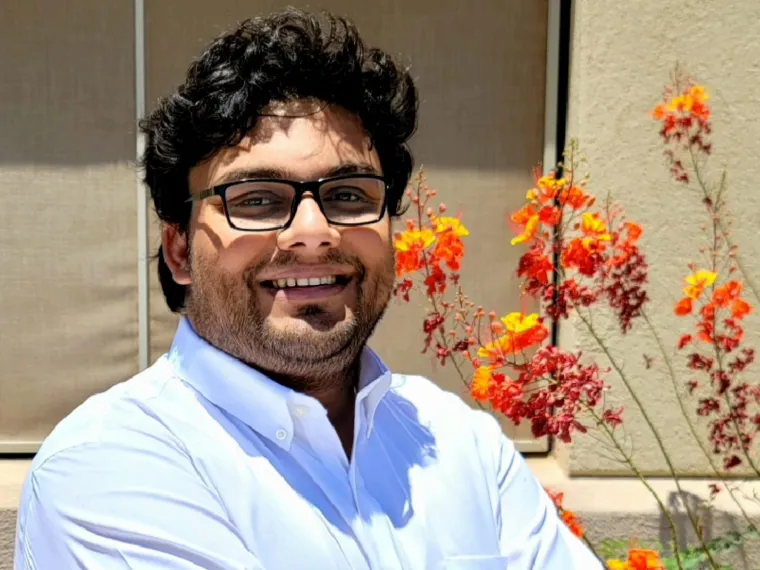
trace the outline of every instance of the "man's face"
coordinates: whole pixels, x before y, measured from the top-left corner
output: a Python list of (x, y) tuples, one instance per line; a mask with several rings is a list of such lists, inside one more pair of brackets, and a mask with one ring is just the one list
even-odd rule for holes
[[(257, 233), (243, 232), (229, 227), (220, 196), (195, 203), (189, 231), (189, 264), (184, 280), (189, 286), (186, 311), (197, 332), (213, 344), (244, 361), (277, 376), (289, 377), (299, 383), (318, 382), (345, 371), (355, 360), (388, 305), (394, 279), (389, 215), (374, 224), (358, 227), (333, 226), (328, 223), (311, 194), (306, 193), (287, 229)], [(328, 108), (315, 114), (294, 118), (263, 117), (252, 134), (234, 148), (226, 148), (190, 171), (190, 189), (193, 194), (222, 183), (261, 175), (305, 182), (348, 171), (382, 174), (379, 160), (357, 118), (342, 109)], [(277, 114), (304, 115), (302, 105), (289, 104), (274, 109)], [(164, 242), (183, 239), (170, 228), (164, 232)], [(174, 277), (183, 278), (181, 269)]]

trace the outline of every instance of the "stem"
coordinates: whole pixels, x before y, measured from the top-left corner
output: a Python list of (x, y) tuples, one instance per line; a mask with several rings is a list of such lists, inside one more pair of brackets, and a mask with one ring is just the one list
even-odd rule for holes
[[(685, 499), (685, 494), (682, 488), (674, 466), (666, 450), (661, 437), (640, 399), (633, 389), (620, 366), (613, 357), (609, 350), (577, 306), (576, 311), (580, 319), (586, 326), (589, 332), (607, 357), (634, 401), (647, 425), (651, 431), (667, 465), (674, 483), (681, 498), (689, 520), (711, 565), (715, 570), (719, 570), (720, 566), (715, 562), (703, 539), (698, 523)], [(678, 540), (674, 534), (674, 542)]]
[[(753, 294), (757, 302), (760, 302), (760, 291), (754, 283), (739, 256), (728, 231), (722, 219), (718, 218), (717, 224), (723, 238), (724, 238), (729, 249), (734, 251), (734, 258), (736, 265)], [(689, 151), (696, 178), (705, 198), (710, 198), (710, 193), (707, 187), (707, 184), (702, 175), (701, 169), (696, 155), (693, 146), (689, 144)]]
[[(450, 354), (449, 360), (453, 365), (464, 385), (469, 389), (470, 387), (458, 363), (454, 357), (445, 334), (438, 331), (437, 337), (442, 345)], [(420, 187), (422, 183), (422, 176), (420, 175), (417, 185), (417, 197), (419, 201), (417, 205), (418, 228), (423, 227), (422, 213), (424, 206), (420, 199)], [(426, 295), (435, 313), (443, 317), (444, 313), (440, 311), (434, 295), (428, 293)], [(430, 278), (430, 269), (427, 254), (423, 253), (425, 277)], [(479, 401), (472, 399), (481, 410), (485, 410), (484, 406)]]
[[(674, 521), (671, 513), (649, 482), (623, 448), (614, 433), (598, 414), (591, 408), (587, 407), (588, 411), (605, 432), (618, 450), (628, 466), (635, 475), (655, 499), (662, 513), (667, 519), (673, 538), (672, 544), (673, 548), (673, 553), (677, 563), (679, 570), (683, 570), (680, 552), (678, 544), (678, 537)], [(720, 567), (714, 566), (717, 570)]]
[[(708, 212), (711, 216), (712, 222), (713, 244), (711, 254), (711, 270), (716, 273), (717, 256), (720, 247), (719, 236), (719, 230), (728, 244), (727, 234), (722, 230), (719, 212), (721, 205), (722, 195), (725, 188), (725, 173), (721, 179), (721, 184), (714, 199), (712, 198), (700, 173), (697, 159), (692, 146), (689, 146), (690, 152), (698, 181), (705, 197), (709, 201)], [(731, 422), (744, 455), (756, 475), (760, 476), (760, 472), (750, 456), (749, 451), (742, 439), (742, 432), (734, 414), (731, 412)], [(723, 353), (717, 344), (713, 343), (713, 351), (716, 359), (719, 375), (722, 375), (724, 367), (723, 360)], [(729, 394), (726, 390), (722, 395), (729, 410), (733, 409)], [(713, 314), (712, 321), (713, 329), (717, 330), (715, 314)], [(716, 285), (713, 284), (710, 289), (714, 293)]]
[(656, 341), (661, 354), (667, 366), (672, 385), (683, 417), (686, 421), (692, 436), (699, 446), (703, 454), (708, 461), (716, 477), (723, 483), (731, 498), (735, 503), (748, 523), (754, 531), (760, 534), (760, 531), (747, 513), (743, 506), (726, 483), (730, 478), (725, 476), (724, 473), (717, 468), (713, 460), (712, 454), (708, 452), (702, 440), (698, 435), (695, 427), (689, 415), (686, 410), (684, 403), (678, 389), (675, 371), (671, 360), (667, 352), (660, 336), (653, 325), (646, 312), (642, 310), (641, 314), (651, 333)]
[[(741, 437), (742, 433), (735, 416), (731, 413), (731, 422), (734, 429), (743, 453), (753, 471), (754, 471), (756, 475), (760, 477), (760, 471), (755, 463), (752, 459), (749, 453), (749, 449), (744, 444)], [(715, 354), (719, 372), (723, 370), (722, 354), (717, 346), (714, 346), (714, 352)], [(727, 390), (723, 394), (723, 398), (730, 411), (732, 408), (732, 404)]]

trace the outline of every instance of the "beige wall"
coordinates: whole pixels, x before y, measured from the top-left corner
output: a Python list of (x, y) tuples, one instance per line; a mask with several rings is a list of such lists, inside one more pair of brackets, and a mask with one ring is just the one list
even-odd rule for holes
[[(676, 60), (689, 69), (710, 90), (714, 112), (714, 167), (728, 166), (730, 185), (729, 203), (736, 216), (735, 238), (743, 245), (743, 257), (753, 274), (760, 277), (760, 242), (755, 238), (760, 218), (760, 196), (755, 185), (760, 173), (760, 38), (760, 4), (755, 0), (708, 2), (700, 0), (641, 0), (633, 4), (609, 0), (575, 0), (574, 5), (569, 129), (571, 136), (578, 137), (589, 160), (593, 188), (602, 195), (610, 190), (626, 208), (630, 217), (644, 224), (643, 247), (650, 260), (650, 312), (670, 351), (690, 323), (673, 316), (673, 307), (681, 292), (681, 279), (688, 273), (687, 262), (699, 259), (699, 226), (705, 221), (702, 208), (695, 198), (684, 199), (685, 190), (669, 180), (656, 125), (649, 117)], [(648, 371), (641, 354), (656, 355), (658, 350), (641, 326), (621, 342), (615, 342), (614, 351), (644, 398), (678, 468), (693, 475), (707, 472), (700, 450), (689, 442), (688, 427), (680, 416), (672, 387), (661, 361)], [(625, 424), (635, 446), (636, 458), (647, 472), (662, 473), (665, 464), (636, 408), (617, 379), (612, 377), (611, 403), (625, 405)], [(615, 462), (606, 460), (596, 440), (580, 437), (571, 451), (562, 453), (572, 474), (609, 474), (627, 471)], [(600, 356), (587, 332), (576, 322), (563, 327), (561, 341), (564, 348), (582, 348), (589, 354)], [(757, 346), (759, 322), (757, 313), (747, 320), (748, 339)], [(600, 320), (600, 328), (616, 335), (613, 324)], [(676, 358), (680, 378), (687, 379), (682, 359)]]

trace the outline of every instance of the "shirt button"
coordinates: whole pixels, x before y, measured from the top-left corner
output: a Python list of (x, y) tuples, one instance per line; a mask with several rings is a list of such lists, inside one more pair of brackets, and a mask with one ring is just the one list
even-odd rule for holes
[(287, 437), (287, 432), (282, 429), (278, 429), (276, 433), (276, 438), (281, 441), (286, 439)]
[(307, 416), (308, 412), (307, 408), (303, 406), (299, 406), (295, 408), (295, 414), (300, 417)]

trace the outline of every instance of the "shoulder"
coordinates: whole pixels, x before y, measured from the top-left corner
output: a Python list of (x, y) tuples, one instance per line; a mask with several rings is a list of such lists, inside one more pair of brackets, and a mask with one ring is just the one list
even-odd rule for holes
[(30, 518), (44, 512), (47, 517), (79, 521), (86, 513), (126, 512), (141, 499), (149, 506), (149, 498), (173, 493), (183, 485), (199, 494), (208, 494), (204, 481), (198, 472), (188, 448), (190, 432), (181, 423), (190, 421), (182, 415), (198, 417), (191, 407), (193, 394), (172, 372), (168, 364), (160, 360), (156, 365), (127, 381), (91, 397), (60, 422), (46, 439), (34, 459), (24, 484), (19, 509), (19, 528), (25, 528)]
[(32, 463), (31, 472), (36, 473), (51, 459), (62, 454), (75, 454), (94, 453), (101, 449), (119, 447), (126, 448), (144, 445), (144, 439), (157, 438), (167, 440), (171, 438), (171, 429), (166, 420), (166, 412), (179, 405), (181, 400), (191, 398), (189, 390), (174, 373), (173, 367), (162, 357), (154, 365), (130, 379), (89, 398), (58, 423), (42, 444)]

